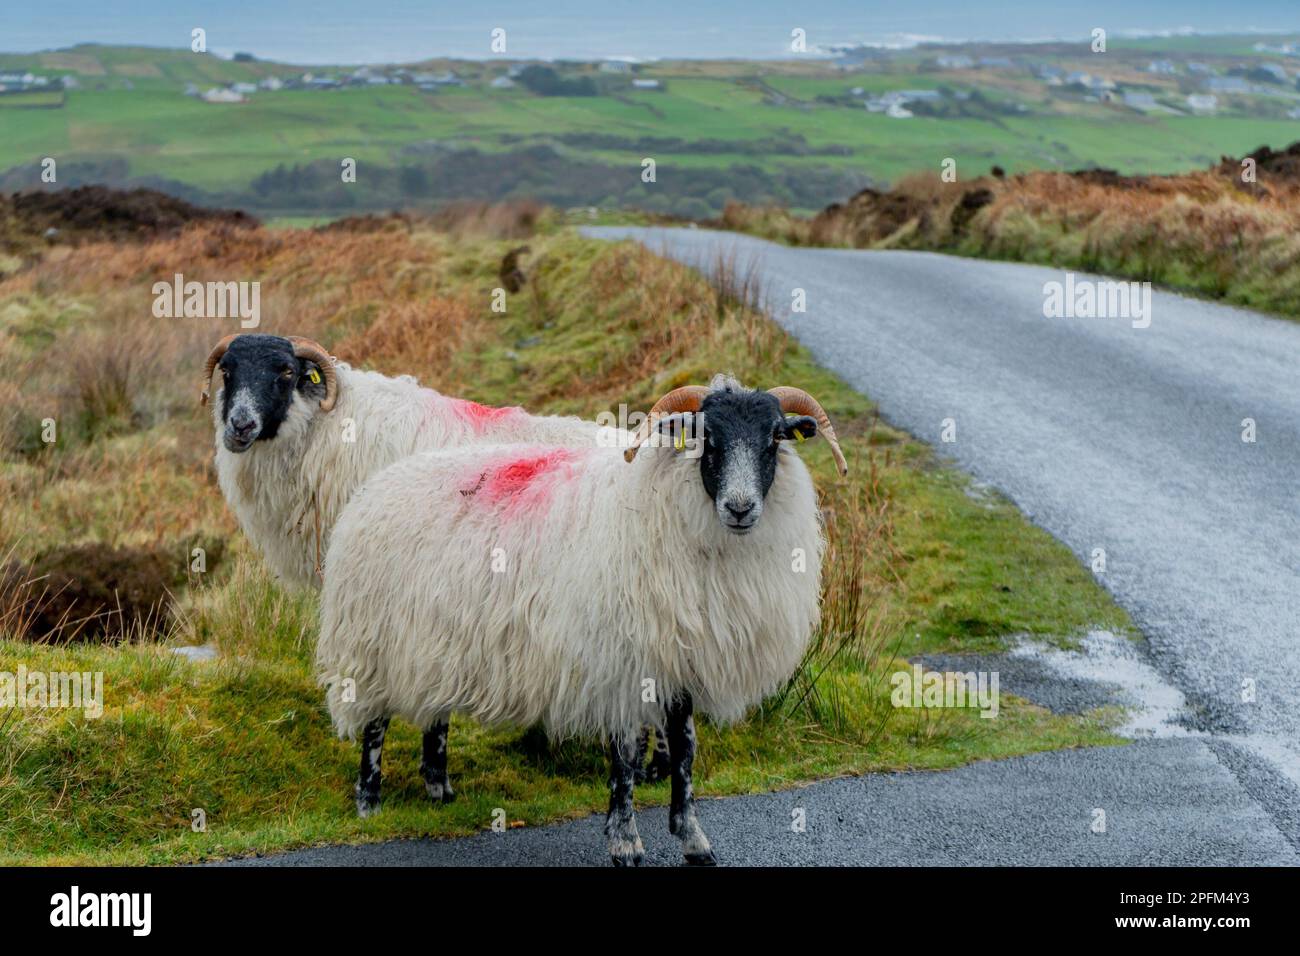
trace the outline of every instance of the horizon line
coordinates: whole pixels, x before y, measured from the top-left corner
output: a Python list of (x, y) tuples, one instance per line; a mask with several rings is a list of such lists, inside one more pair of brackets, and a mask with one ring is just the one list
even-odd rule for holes
[[(829, 60), (844, 51), (863, 49), (900, 52), (928, 47), (940, 48), (984, 45), (1015, 46), (1033, 46), (1083, 42), (1089, 39), (1087, 35), (990, 39), (986, 38), (948, 38), (906, 34), (898, 34), (912, 39), (895, 42), (846, 41), (832, 44), (816, 44), (807, 52), (799, 54), (698, 56), (680, 55), (632, 56), (626, 54), (586, 55), (479, 56), (445, 53), (432, 53), (422, 58), (356, 61), (301, 61), (264, 56), (247, 49), (230, 50), (210, 49), (201, 54), (229, 62), (237, 55), (246, 54), (256, 62), (299, 67), (404, 65), (433, 60), (449, 60), (479, 63), (537, 61), (553, 62), (564, 61), (587, 63), (618, 61), (637, 63), (684, 61), (722, 62), (728, 61), (767, 62), (800, 59)], [(1160, 30), (1120, 30), (1111, 34), (1112, 38), (1127, 41), (1152, 39), (1249, 37), (1259, 39), (1271, 37), (1300, 37), (1300, 29), (1293, 31), (1247, 28), (1224, 31), (1201, 31), (1187, 28)], [(130, 48), (171, 52), (192, 52), (183, 46), (82, 41), (71, 45), (31, 50), (0, 50), (0, 56), (33, 56), (71, 52), (88, 47), (119, 49)]]

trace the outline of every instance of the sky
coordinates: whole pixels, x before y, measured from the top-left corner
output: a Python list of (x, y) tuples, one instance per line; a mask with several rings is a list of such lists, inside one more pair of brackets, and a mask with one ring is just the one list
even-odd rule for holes
[(263, 58), (303, 64), (413, 61), (435, 56), (482, 58), (494, 56), (489, 45), (493, 28), (506, 30), (506, 56), (521, 58), (683, 57), (694, 58), (767, 58), (789, 55), (791, 30), (804, 29), (810, 47), (859, 42), (894, 46), (924, 40), (1027, 40), (1083, 38), (1100, 25), (1113, 36), (1190, 31), (1210, 33), (1300, 32), (1300, 0), (1254, 0), (1226, 4), (1218, 0), (909, 0), (548, 0), (366, 0), (0, 0), (0, 52), (32, 52), (88, 42), (189, 48), (192, 28), (205, 28), (209, 51), (226, 55), (242, 50)]

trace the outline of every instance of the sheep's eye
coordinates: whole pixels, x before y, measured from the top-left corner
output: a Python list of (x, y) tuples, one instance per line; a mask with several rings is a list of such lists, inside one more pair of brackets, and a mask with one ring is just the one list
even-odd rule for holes
[(281, 377), (287, 380), (294, 378), (294, 370), (290, 368), (286, 368), (281, 374)]

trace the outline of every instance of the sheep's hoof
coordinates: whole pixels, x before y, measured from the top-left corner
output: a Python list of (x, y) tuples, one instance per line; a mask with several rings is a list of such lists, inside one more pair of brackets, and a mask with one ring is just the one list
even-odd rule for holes
[(369, 817), (379, 812), (381, 808), (380, 793), (364, 791), (357, 789), (355, 793), (355, 800), (358, 816), (362, 818)]
[(436, 782), (426, 781), (426, 791), (431, 800), (436, 804), (440, 803), (444, 804), (452, 802), (455, 798), (455, 794), (449, 782), (445, 781), (441, 782)]
[(641, 841), (638, 837), (635, 841), (621, 840), (611, 841), (609, 848), (612, 864), (616, 867), (640, 867), (644, 859), (644, 849)]
[(670, 817), (670, 831), (681, 840), (683, 854), (686, 866), (717, 866), (718, 861), (709, 841), (695, 817), (692, 809), (687, 816)]
[(704, 852), (690, 853), (684, 854), (685, 865), (690, 866), (701, 866), (710, 867), (718, 865), (718, 860), (715, 853), (710, 849)]

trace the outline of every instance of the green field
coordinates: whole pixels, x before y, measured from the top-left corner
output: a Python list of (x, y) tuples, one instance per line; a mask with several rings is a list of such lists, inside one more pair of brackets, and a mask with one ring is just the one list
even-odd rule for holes
[(31, 91), (4, 95), (0, 97), (0, 110), (44, 108), (61, 108), (64, 104), (65, 97), (63, 91)]
[[(1013, 58), (1008, 68), (939, 69), (935, 49), (911, 50), (849, 66), (822, 60), (766, 62), (661, 61), (637, 66), (635, 77), (660, 80), (662, 90), (633, 90), (630, 75), (605, 74), (594, 64), (567, 64), (560, 72), (596, 81), (600, 96), (557, 96), (489, 85), (515, 63), (433, 61), (408, 67), (409, 71), (455, 71), (464, 85), (425, 90), (413, 85), (252, 91), (245, 103), (207, 103), (183, 91), (269, 78), (296, 80), (305, 68), (259, 61), (235, 62), (182, 50), (88, 46), (51, 54), (0, 54), (0, 72), (26, 70), (77, 81), (61, 108), (0, 110), (0, 184), (13, 189), (37, 184), (41, 158), (58, 158), (69, 184), (105, 180), (117, 185), (138, 181), (193, 190), (196, 198), (295, 215), (438, 203), (454, 197), (496, 199), (534, 194), (558, 205), (644, 206), (661, 211), (716, 211), (728, 198), (816, 209), (865, 184), (884, 184), (952, 157), (967, 177), (997, 165), (1010, 172), (1097, 165), (1128, 172), (1165, 173), (1191, 169), (1268, 144), (1279, 147), (1299, 137), (1300, 90), (1282, 83), (1251, 95), (1223, 95), (1215, 114), (1143, 112), (1122, 104), (1124, 91), (1149, 92), (1177, 105), (1206, 81), (1185, 67), (1195, 61), (1227, 77), (1280, 57), (1251, 50), (1258, 38), (1202, 37), (1116, 42), (1104, 57), (1055, 45), (959, 49), (974, 59), (985, 52)], [(318, 185), (303, 184), (300, 196), (255, 180), (271, 170), (315, 165), (320, 176), (335, 179), (343, 157), (356, 159), (361, 172), (353, 193), (320, 200)], [(865, 109), (866, 100), (898, 90), (940, 90), (947, 114), (898, 118)], [(1064, 71), (1090, 71), (1117, 84), (1112, 103), (1081, 88), (1049, 85), (1033, 72), (1046, 64)], [(473, 179), (474, 153), (503, 160), (482, 182)], [(640, 189), (641, 162), (649, 156), (659, 167), (654, 189)], [(1156, 75), (1146, 70), (1153, 56), (1176, 63), (1177, 75)], [(345, 76), (350, 67), (313, 68), (316, 75)], [(521, 149), (550, 149), (541, 166)], [(410, 167), (424, 171), (398, 186), (399, 172)]]

